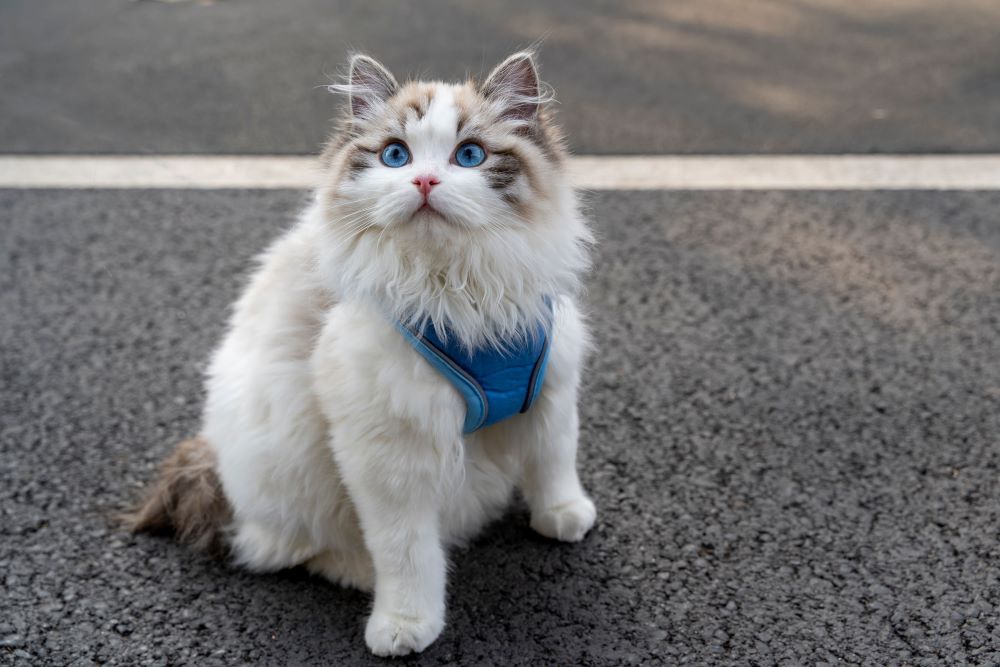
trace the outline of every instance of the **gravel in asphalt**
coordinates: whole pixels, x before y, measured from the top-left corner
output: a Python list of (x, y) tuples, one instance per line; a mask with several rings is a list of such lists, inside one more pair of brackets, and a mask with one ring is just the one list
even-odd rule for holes
[[(589, 208), (602, 238), (588, 296), (598, 347), (583, 397), (582, 476), (600, 508), (599, 525), (579, 546), (553, 543), (532, 534), (522, 504), (466, 549), (452, 553), (448, 625), (439, 641), (409, 664), (728, 664), (995, 664), (1000, 658), (998, 538), (1000, 482), (1000, 193), (713, 193), (611, 192), (592, 195)], [(202, 395), (200, 375), (252, 256), (285, 225), (306, 197), (301, 191), (0, 191), (0, 578), (0, 662), (19, 664), (384, 664), (368, 656), (361, 636), (369, 599), (296, 571), (258, 577), (191, 553), (163, 537), (125, 535), (110, 521), (176, 440), (196, 432)]]

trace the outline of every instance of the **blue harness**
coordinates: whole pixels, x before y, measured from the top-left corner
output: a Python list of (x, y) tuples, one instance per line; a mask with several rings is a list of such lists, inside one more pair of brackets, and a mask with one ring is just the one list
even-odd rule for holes
[[(456, 388), (466, 403), (466, 415), (463, 430), (467, 434), (518, 414), (527, 412), (538, 395), (543, 383), (549, 354), (549, 335), (546, 323), (539, 322), (533, 335), (525, 336), (524, 340), (503, 349), (488, 348), (468, 350), (459, 345), (456, 336), (450, 335), (443, 342), (429, 322), (419, 329), (396, 322), (396, 326), (413, 348), (420, 354)], [(546, 299), (546, 305), (551, 309), (551, 305)]]

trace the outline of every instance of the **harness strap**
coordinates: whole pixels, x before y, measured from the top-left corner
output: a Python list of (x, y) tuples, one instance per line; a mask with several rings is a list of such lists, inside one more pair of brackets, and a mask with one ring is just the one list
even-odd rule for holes
[(549, 321), (539, 322), (533, 334), (505, 349), (486, 348), (469, 350), (458, 345), (455, 336), (439, 337), (428, 322), (422, 330), (396, 322), (396, 327), (411, 346), (455, 387), (466, 404), (466, 414), (462, 432), (467, 434), (530, 409), (540, 393), (543, 384), (549, 356), (550, 342), (551, 301), (546, 298), (545, 303), (550, 313)]

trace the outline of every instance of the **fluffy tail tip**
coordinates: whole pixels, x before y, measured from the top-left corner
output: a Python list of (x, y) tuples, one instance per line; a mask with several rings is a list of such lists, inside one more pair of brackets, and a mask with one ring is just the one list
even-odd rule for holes
[(157, 479), (147, 488), (141, 501), (120, 516), (122, 523), (133, 532), (174, 532), (180, 541), (190, 545), (200, 551), (220, 555), (226, 552), (225, 529), (231, 519), (232, 513), (216, 471), (216, 457), (204, 437), (196, 437), (180, 442), (172, 454), (163, 462)]

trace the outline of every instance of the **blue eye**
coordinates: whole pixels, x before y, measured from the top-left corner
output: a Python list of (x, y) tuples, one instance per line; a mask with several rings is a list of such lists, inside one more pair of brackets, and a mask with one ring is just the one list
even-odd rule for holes
[(394, 142), (387, 145), (383, 150), (381, 154), (381, 160), (387, 167), (396, 168), (404, 166), (409, 162), (410, 156), (409, 151), (405, 145), (399, 142)]
[(481, 165), (486, 160), (486, 153), (481, 145), (474, 143), (465, 143), (458, 148), (455, 154), (455, 162), (460, 166), (469, 168)]

